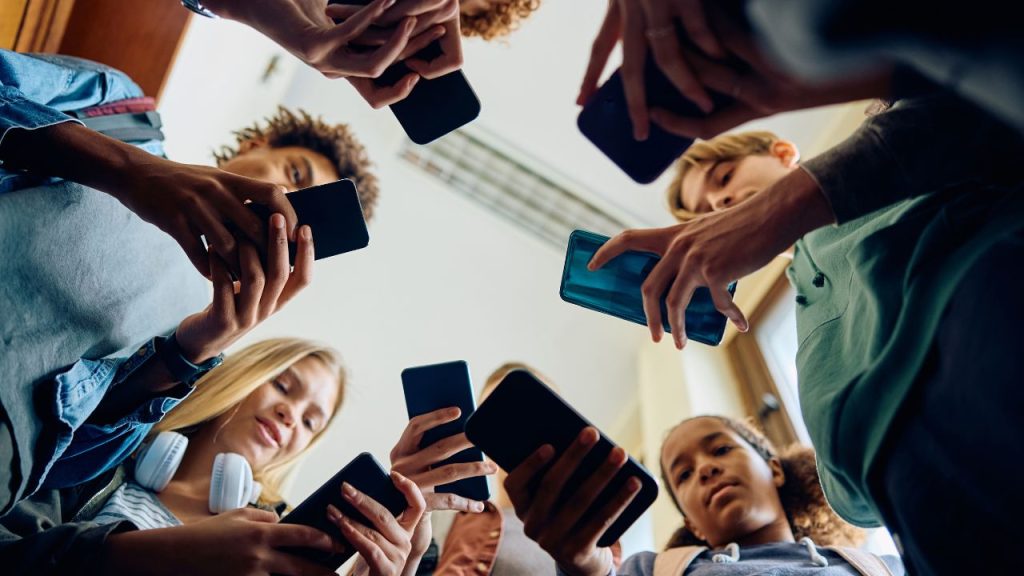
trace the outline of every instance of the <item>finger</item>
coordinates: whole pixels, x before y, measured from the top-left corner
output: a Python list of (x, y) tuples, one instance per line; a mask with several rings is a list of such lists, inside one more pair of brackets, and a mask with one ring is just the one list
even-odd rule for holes
[(332, 520), (338, 525), (343, 537), (362, 558), (370, 569), (370, 574), (383, 574), (387, 573), (388, 554), (384, 551), (384, 547), (391, 548), (390, 544), (386, 544), (386, 540), (379, 533), (368, 527), (355, 522), (341, 514), (331, 505), (328, 510), (333, 509), (329, 514)]
[(310, 284), (312, 277), (312, 269), (315, 256), (311, 229), (307, 224), (299, 228), (297, 236), (297, 243), (295, 261), (295, 265), (275, 305), (275, 311), (279, 310), (292, 299), (303, 289)]
[(336, 26), (331, 35), (332, 40), (340, 44), (359, 37), (384, 14), (387, 9), (394, 5), (396, 0), (375, 0), (351, 15), (342, 23)]
[(461, 410), (457, 407), (446, 407), (416, 416), (410, 419), (399, 440), (399, 444), (409, 448), (408, 452), (418, 450), (424, 433), (429, 430), (446, 423), (458, 420), (461, 415)]
[(648, 327), (654, 342), (660, 342), (664, 329), (661, 311), (661, 301), (667, 290), (672, 278), (667, 260), (663, 258), (652, 270), (641, 286), (643, 305)]
[[(455, 435), (444, 438), (433, 443), (410, 455), (411, 456), (420, 456), (419, 459), (424, 460), (423, 467), (428, 467), (444, 460), (460, 452), (473, 446), (463, 432)], [(417, 442), (416, 447), (420, 446)]]
[(613, 259), (626, 251), (635, 250), (649, 252), (660, 255), (664, 252), (663, 243), (663, 236), (667, 229), (660, 229), (638, 230), (634, 229), (624, 231), (604, 243), (595, 253), (588, 264), (588, 269), (592, 271), (599, 269)]
[(649, 132), (649, 123), (646, 99), (645, 78), (645, 67), (647, 46), (644, 34), (644, 17), (636, 3), (628, 0), (619, 0), (622, 17), (623, 60), (620, 72), (627, 103), (627, 107), (633, 128), (634, 139), (640, 141), (647, 139)]
[(324, 551), (332, 551), (335, 545), (329, 535), (312, 527), (299, 524), (278, 523), (267, 527), (267, 541), (268, 545), (275, 548), (292, 547), (311, 548)]
[(416, 58), (409, 59), (405, 63), (412, 70), (427, 79), (439, 78), (461, 68), (463, 64), (463, 57), (460, 32), (458, 19), (454, 19), (444, 25), (446, 33), (440, 40), (442, 55), (429, 61)]
[(554, 455), (554, 449), (551, 445), (545, 444), (528, 457), (507, 475), (504, 484), (507, 494), (514, 505), (517, 514), (521, 519), (532, 504), (529, 489), (542, 469), (550, 462)]
[(545, 473), (526, 518), (523, 519), (525, 534), (536, 542), (538, 534), (554, 519), (555, 512), (554, 507), (561, 496), (569, 478), (592, 448), (597, 444), (600, 438), (599, 433), (592, 426), (583, 429), (563, 453)]
[[(399, 541), (402, 537), (402, 529), (397, 520), (388, 509), (347, 482), (342, 484), (341, 491), (345, 500), (370, 521), (371, 527), (388, 541), (393, 542)], [(370, 534), (368, 538), (375, 539)]]
[(257, 324), (260, 304), (260, 297), (264, 289), (266, 280), (261, 261), (255, 246), (245, 240), (239, 247), (239, 264), (241, 269), (240, 286), (237, 302), (236, 312), (239, 322), (243, 326), (250, 327)]
[(618, 0), (610, 0), (608, 9), (599, 31), (592, 45), (590, 58), (577, 99), (577, 105), (584, 106), (596, 91), (598, 83), (602, 73), (606, 66), (611, 53), (621, 36), (621, 18), (618, 5)]
[(399, 24), (386, 43), (372, 51), (350, 56), (357, 64), (351, 72), (353, 76), (377, 78), (391, 65), (395, 62), (410, 40), (411, 34), (417, 22), (416, 17), (408, 17)]
[(289, 278), (290, 269), (288, 243), (285, 231), (285, 218), (280, 214), (275, 213), (271, 215), (268, 233), (268, 244), (266, 274), (264, 287), (259, 302), (258, 317), (261, 321), (276, 312), (279, 297)]
[(405, 497), (407, 505), (406, 511), (405, 509), (398, 519), (398, 523), (406, 530), (406, 537), (415, 530), (426, 510), (426, 503), (421, 489), (413, 482), (396, 471), (392, 471), (391, 476), (394, 484)]
[(451, 493), (436, 493), (431, 492), (423, 494), (426, 504), (426, 511), (431, 511), (448, 510), (460, 512), (477, 513), (482, 512), (485, 508), (484, 503), (470, 499)]
[(721, 283), (710, 283), (714, 286), (709, 286), (709, 290), (716, 309), (732, 321), (732, 322), (740, 332), (747, 332), (749, 329), (749, 324), (743, 313), (734, 301), (726, 286), (721, 285)]
[(443, 25), (435, 25), (421, 32), (415, 30), (406, 47), (400, 55), (398, 60), (406, 60), (412, 57), (428, 46), (433, 42), (445, 36), (446, 30)]
[(240, 273), (238, 262), (237, 243), (235, 238), (222, 223), (204, 209), (197, 209), (190, 214), (192, 225), (202, 233), (208, 245), (213, 246), (218, 254), (222, 257), (229, 270), (237, 277)]
[(657, 124), (667, 131), (679, 135), (694, 138), (709, 139), (748, 121), (761, 117), (763, 114), (742, 103), (735, 103), (717, 109), (709, 115), (703, 118), (692, 118), (684, 117), (663, 109), (652, 109), (651, 117)]
[(687, 340), (685, 322), (685, 311), (697, 286), (697, 282), (687, 270), (686, 264), (679, 267), (678, 273), (665, 299), (668, 318), (675, 345), (680, 350), (684, 349)]
[(170, 228), (168, 232), (181, 247), (192, 264), (206, 279), (212, 279), (209, 263), (209, 256), (207, 250), (202, 241), (199, 234), (196, 234), (186, 221), (182, 220), (177, 220)]
[[(656, 63), (663, 73), (681, 94), (693, 102), (705, 113), (712, 111), (713, 105), (710, 97), (683, 56), (682, 46), (675, 31), (675, 20), (665, 2), (644, 2), (648, 28), (645, 33)], [(651, 34), (652, 30), (659, 33)]]
[(325, 13), (327, 17), (332, 19), (336, 24), (340, 24), (352, 17), (360, 11), (365, 9), (365, 6), (348, 4), (328, 4), (325, 9)]
[(612, 499), (598, 510), (585, 525), (578, 530), (577, 537), (586, 542), (586, 548), (595, 547), (599, 540), (629, 506), (639, 492), (642, 485), (639, 479), (635, 477), (630, 477)]
[(410, 73), (391, 86), (379, 86), (370, 78), (348, 77), (349, 82), (354, 86), (359, 94), (375, 109), (379, 109), (405, 99), (418, 83), (420, 76), (415, 73)]
[[(248, 200), (266, 206), (269, 214), (278, 213), (285, 217), (285, 228), (288, 238), (294, 238), (295, 229), (298, 224), (297, 215), (291, 203), (287, 198), (287, 188), (278, 185), (270, 186), (262, 185), (250, 191)], [(256, 219), (257, 227), (257, 234), (254, 238), (254, 242), (262, 243), (266, 238), (263, 227), (265, 223)], [(255, 219), (255, 216), (249, 209), (241, 209)]]
[(249, 200), (263, 204), (276, 202), (273, 193), (278, 187), (264, 183), (231, 175), (224, 184), (230, 192), (229, 194), (214, 194), (210, 196), (212, 202), (220, 213), (220, 219), (231, 224), (234, 229), (242, 233), (240, 240), (247, 240), (262, 248), (265, 238), (264, 224), (254, 212), (245, 206), (245, 201)]
[(432, 489), (437, 486), (450, 484), (459, 480), (489, 475), (496, 472), (495, 465), (489, 462), (472, 462), (470, 463), (457, 463), (449, 464), (435, 468), (421, 474), (417, 474), (415, 480), (417, 485), (425, 489)]
[(679, 0), (680, 7), (678, 13), (688, 36), (693, 43), (707, 54), (720, 58), (725, 57), (726, 53), (718, 39), (712, 31), (708, 21), (708, 17), (704, 10), (703, 0)]
[(235, 318), (235, 303), (234, 282), (221, 257), (211, 250), (208, 261), (213, 283), (213, 294), (211, 306), (214, 313), (222, 318)]
[(612, 480), (627, 460), (627, 455), (621, 447), (615, 447), (593, 473), (576, 489), (552, 522), (552, 531), (557, 534), (567, 534), (590, 509), (599, 495)]

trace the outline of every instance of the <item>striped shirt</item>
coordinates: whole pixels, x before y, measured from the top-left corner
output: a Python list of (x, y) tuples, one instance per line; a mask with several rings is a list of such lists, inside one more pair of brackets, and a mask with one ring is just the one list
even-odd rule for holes
[(169, 511), (159, 499), (156, 493), (150, 491), (130, 480), (118, 488), (111, 496), (104, 505), (93, 521), (100, 524), (114, 523), (120, 521), (129, 521), (141, 530), (178, 526), (183, 523)]

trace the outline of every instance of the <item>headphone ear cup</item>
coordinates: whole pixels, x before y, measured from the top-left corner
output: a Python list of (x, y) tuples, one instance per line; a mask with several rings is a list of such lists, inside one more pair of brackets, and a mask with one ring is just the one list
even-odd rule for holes
[(239, 454), (233, 453), (220, 453), (215, 458), (214, 466), (211, 475), (211, 482), (209, 500), (209, 509), (211, 513), (217, 514), (244, 507), (249, 503), (253, 489), (252, 470), (247, 460)]
[(154, 492), (161, 492), (173, 477), (182, 460), (188, 444), (188, 438), (176, 432), (166, 431), (158, 434), (154, 440), (144, 447), (136, 459), (134, 470), (134, 478), (137, 483), (145, 488)]

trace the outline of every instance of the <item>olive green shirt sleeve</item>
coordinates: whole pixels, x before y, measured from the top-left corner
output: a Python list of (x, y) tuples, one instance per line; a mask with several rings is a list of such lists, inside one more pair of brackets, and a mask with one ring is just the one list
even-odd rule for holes
[(1024, 147), (1018, 134), (984, 112), (947, 92), (936, 93), (900, 100), (884, 112), (868, 118), (852, 136), (829, 150), (803, 164), (803, 168), (814, 178), (831, 205), (839, 225), (900, 201), (972, 180), (1001, 181), (1019, 174)]

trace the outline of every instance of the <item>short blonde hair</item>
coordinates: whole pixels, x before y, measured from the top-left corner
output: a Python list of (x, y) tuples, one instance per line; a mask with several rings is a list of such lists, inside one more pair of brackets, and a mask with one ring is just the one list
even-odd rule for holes
[(266, 469), (254, 472), (254, 479), (262, 484), (260, 503), (275, 505), (283, 500), (281, 492), (296, 464), (316, 443), (338, 412), (343, 401), (347, 378), (339, 353), (326, 345), (300, 338), (277, 338), (257, 342), (226, 358), (223, 364), (199, 379), (192, 394), (166, 415), (150, 432), (151, 437), (163, 431), (177, 431), (187, 434), (198, 427), (233, 410), (255, 390), (300, 361), (310, 357), (317, 358), (333, 373), (338, 375), (338, 398), (329, 419), (306, 448), (282, 461), (271, 464)]
[(680, 222), (691, 220), (701, 215), (687, 209), (682, 202), (682, 187), (684, 178), (690, 170), (704, 165), (726, 161), (753, 155), (765, 155), (770, 153), (773, 144), (781, 140), (776, 134), (766, 131), (752, 131), (730, 134), (723, 134), (706, 141), (698, 141), (691, 145), (675, 163), (675, 174), (666, 192), (669, 212)]
[(540, 0), (509, 0), (504, 2), (492, 2), (489, 9), (478, 14), (468, 15), (460, 14), (460, 29), (463, 37), (480, 37), (486, 41), (507, 36), (519, 27), (522, 20), (528, 17), (540, 7)]

